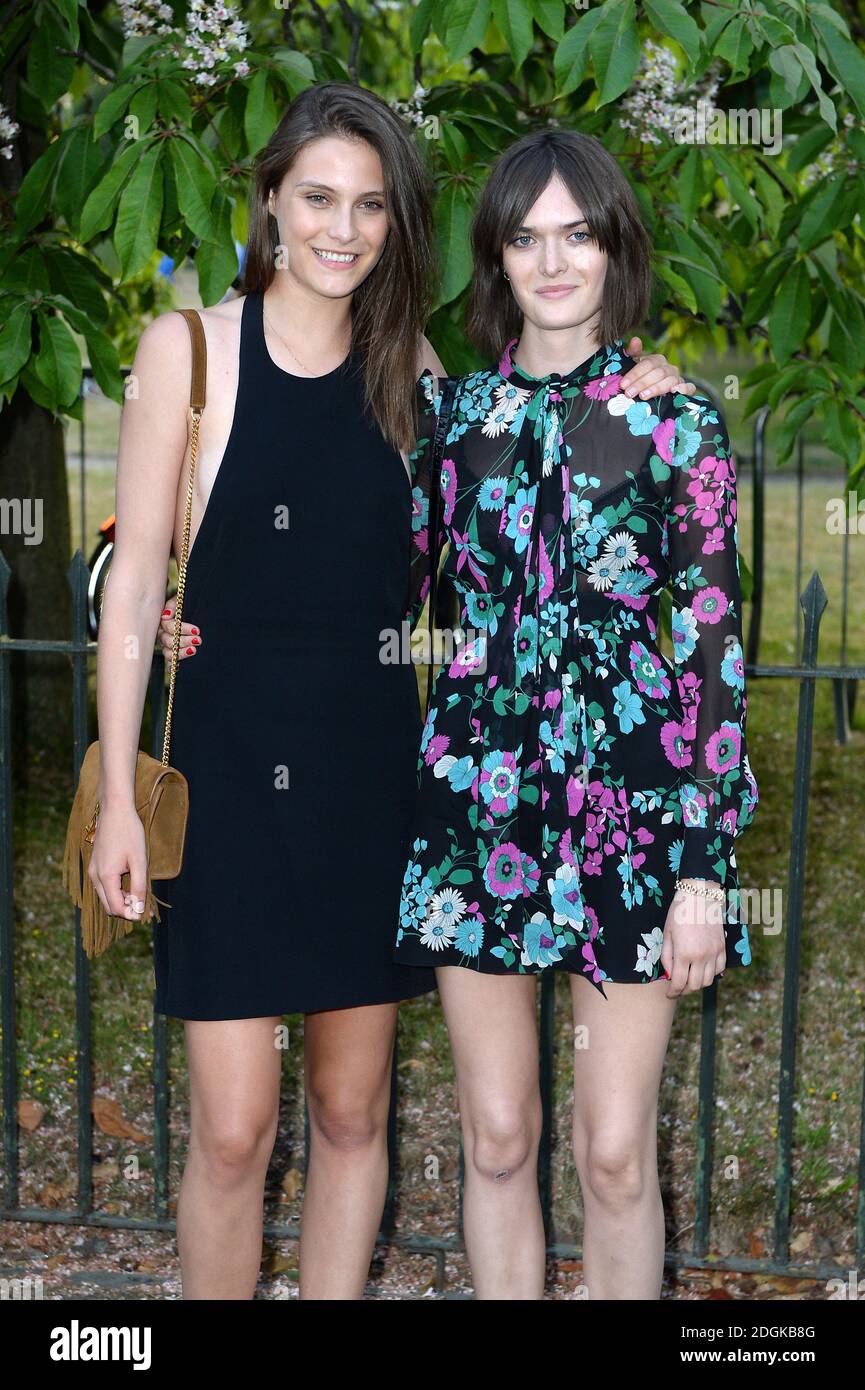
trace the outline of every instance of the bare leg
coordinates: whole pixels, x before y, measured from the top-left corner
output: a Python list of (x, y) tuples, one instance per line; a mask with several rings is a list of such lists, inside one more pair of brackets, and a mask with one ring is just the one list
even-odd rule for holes
[(310, 1157), (301, 1223), (300, 1292), (301, 1299), (362, 1299), (386, 1197), (388, 1169), (386, 1136), (390, 1097), (390, 1077), (398, 1004), (387, 1004), (307, 1014), (305, 1025), (305, 1068), (310, 1127)]
[(657, 1168), (657, 1107), (660, 1082), (676, 1001), (667, 997), (667, 980), (641, 984), (605, 983), (606, 1001), (585, 978), (571, 976), (575, 1031), (574, 1102), (574, 1154), (582, 1191), (585, 1218), (583, 1250), (584, 1276), (591, 1300), (659, 1299), (662, 1280), (664, 1245), (664, 1217)]
[(177, 1227), (184, 1299), (243, 1300), (253, 1296), (261, 1263), (264, 1183), (277, 1129), (281, 1056), (274, 1037), (279, 1018), (260, 1018), (223, 1021), (185, 1021), (190, 1088), (190, 1143), (178, 1200)]
[(447, 966), (436, 971), (456, 1068), (465, 1157), (464, 1230), (477, 1300), (536, 1300), (542, 1298), (545, 1272), (545, 1243), (537, 1180), (537, 1155), (542, 1119), (539, 1085), (535, 979), (529, 976), (508, 978), (485, 975), (463, 967)]

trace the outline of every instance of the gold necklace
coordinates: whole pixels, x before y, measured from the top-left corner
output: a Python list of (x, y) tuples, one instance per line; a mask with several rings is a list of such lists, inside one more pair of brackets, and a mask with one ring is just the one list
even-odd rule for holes
[(262, 303), (262, 310), (264, 318), (271, 330), (280, 340), (309, 377), (313, 377), (317, 374), (311, 372), (309, 368), (305, 365), (288, 343), (271, 322)]

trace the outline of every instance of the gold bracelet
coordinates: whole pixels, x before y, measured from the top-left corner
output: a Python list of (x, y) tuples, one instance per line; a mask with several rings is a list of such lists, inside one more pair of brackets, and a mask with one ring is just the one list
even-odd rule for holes
[(706, 897), (715, 899), (722, 902), (727, 894), (721, 886), (713, 887), (709, 887), (704, 883), (698, 884), (677, 878), (675, 882), (675, 888), (691, 892)]

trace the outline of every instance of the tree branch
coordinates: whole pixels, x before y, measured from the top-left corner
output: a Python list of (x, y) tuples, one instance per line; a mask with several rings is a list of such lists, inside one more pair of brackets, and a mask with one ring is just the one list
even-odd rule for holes
[(65, 48), (56, 48), (56, 52), (68, 56), (76, 57), (87, 64), (99, 75), (112, 82), (116, 80), (117, 76), (115, 72), (83, 50), (73, 50)]

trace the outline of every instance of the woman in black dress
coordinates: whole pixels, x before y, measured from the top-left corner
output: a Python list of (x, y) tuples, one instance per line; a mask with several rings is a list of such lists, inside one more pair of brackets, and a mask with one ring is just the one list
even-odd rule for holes
[[(300, 95), (259, 158), (246, 265), (247, 295), (202, 312), (209, 362), (194, 501), (186, 603), (208, 635), (197, 660), (178, 670), (171, 759), (190, 782), (190, 811), (182, 874), (154, 890), (171, 904), (153, 930), (157, 1009), (186, 1020), (192, 1132), (177, 1211), (185, 1298), (246, 1298), (254, 1291), (260, 1262), (263, 1184), (278, 1122), (281, 1016), (304, 1011), (312, 1150), (303, 1221), (303, 1297), (360, 1296), (385, 1198), (390, 1067), (397, 1002), (435, 988), (431, 971), (406, 971), (391, 959), (386, 924), (395, 920), (414, 794), (414, 768), (421, 724), (413, 666), (380, 662), (381, 630), (399, 630), (407, 605), (413, 494), (405, 456), (413, 445), (415, 383), (422, 367), (442, 368), (421, 336), (428, 305), (431, 218), (424, 173), (412, 140), (383, 101), (358, 89), (333, 83)], [(187, 477), (186, 430), (191, 359), (187, 325), (169, 312), (143, 333), (133, 368), (139, 391), (124, 407), (118, 466), (117, 547), (102, 618), (97, 674), (104, 779), (92, 867), (107, 910), (134, 920), (144, 894), (143, 832), (132, 802), (132, 775), (149, 660), (127, 660), (130, 648), (149, 655), (162, 612), (169, 546), (178, 545)], [(124, 905), (119, 875), (129, 865), (132, 891)]]
[[(421, 169), (394, 115), (369, 93), (330, 84), (298, 97), (261, 158), (244, 298), (203, 313), (211, 353), (200, 520), (187, 578), (185, 660), (178, 677), (172, 761), (190, 778), (190, 819), (182, 876), (159, 891), (172, 905), (155, 929), (156, 1007), (185, 1020), (191, 1077), (192, 1135), (178, 1218), (185, 1293), (193, 1297), (244, 1297), (254, 1288), (260, 1248), (261, 1188), (276, 1128), (279, 1068), (273, 1037), (284, 1012), (304, 1012), (311, 1146), (301, 1241), (301, 1297), (360, 1296), (385, 1196), (389, 1074), (398, 1001), (434, 988), (433, 972), (393, 962), (390, 948), (414, 802), (414, 771), (421, 730), (414, 667), (381, 660), (383, 640), (418, 610), (424, 587), (410, 587), (410, 537), (422, 546), (426, 520), (401, 454), (415, 439), (392, 425), (393, 442), (364, 413), (364, 377), (402, 424), (422, 370), (444, 371), (421, 335), (429, 254), (429, 211)], [(174, 366), (181, 400), (184, 325), (177, 323)], [(147, 331), (172, 332), (170, 314)]]

